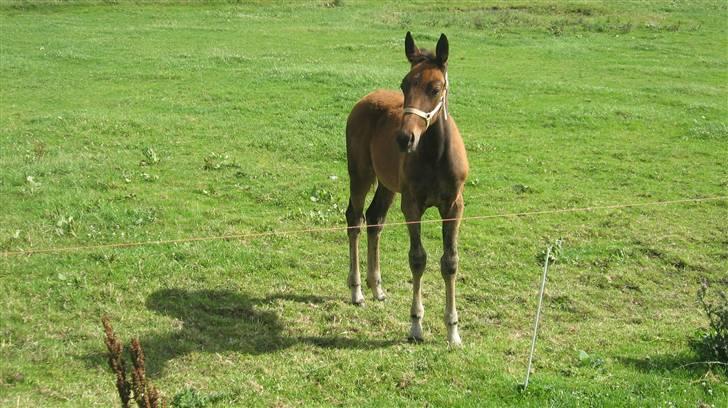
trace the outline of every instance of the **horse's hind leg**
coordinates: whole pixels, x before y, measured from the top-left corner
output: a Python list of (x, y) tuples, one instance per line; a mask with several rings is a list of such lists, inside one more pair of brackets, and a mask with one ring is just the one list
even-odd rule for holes
[(381, 301), (386, 297), (381, 286), (380, 260), (379, 241), (380, 235), (387, 212), (393, 201), (395, 194), (380, 183), (379, 183), (373, 199), (366, 212), (368, 253), (367, 260), (367, 285), (372, 291), (374, 298)]
[(350, 171), (350, 197), (346, 215), (348, 230), (350, 261), (350, 265), (348, 279), (348, 284), (351, 290), (351, 300), (354, 305), (361, 305), (365, 301), (361, 290), (361, 283), (359, 269), (359, 259), (358, 246), (360, 227), (362, 222), (365, 197), (371, 186), (374, 180), (373, 174), (369, 177), (358, 177)]

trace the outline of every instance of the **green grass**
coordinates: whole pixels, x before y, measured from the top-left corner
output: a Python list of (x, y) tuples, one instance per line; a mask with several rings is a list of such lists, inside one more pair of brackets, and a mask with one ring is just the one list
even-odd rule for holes
[[(432, 48), (441, 31), (450, 37), (451, 111), (464, 135), (472, 170), (465, 192), (466, 216), (728, 195), (728, 9), (724, 2), (521, 2), (380, 4), (344, 0), (285, 4), (73, 2), (4, 2), (0, 8), (0, 250), (10, 251), (343, 225), (348, 190), (343, 129), (348, 112), (358, 99), (375, 88), (395, 88), (408, 69), (403, 50), (404, 33), (411, 29), (419, 46)], [(688, 344), (707, 323), (695, 300), (700, 276), (717, 279), (728, 272), (728, 201), (464, 222), (462, 229), (458, 297), (464, 348), (449, 351), (441, 318), (445, 292), (437, 267), (441, 249), (439, 225), (422, 227), (430, 260), (424, 282), (426, 344), (407, 344), (410, 291), (406, 230), (402, 226), (384, 229), (381, 262), (388, 301), (357, 308), (347, 304), (347, 242), (344, 232), (0, 257), (0, 406), (110, 406), (117, 403), (112, 375), (105, 364), (100, 315), (108, 314), (122, 339), (139, 336), (146, 351), (150, 378), (171, 399), (179, 393), (212, 406), (246, 405), (445, 406), (721, 406), (728, 398), (726, 372), (704, 365)], [(517, 390), (524, 374), (544, 247), (560, 237), (565, 247), (550, 273), (533, 377), (526, 393)], [(403, 220), (395, 202), (388, 221)]]

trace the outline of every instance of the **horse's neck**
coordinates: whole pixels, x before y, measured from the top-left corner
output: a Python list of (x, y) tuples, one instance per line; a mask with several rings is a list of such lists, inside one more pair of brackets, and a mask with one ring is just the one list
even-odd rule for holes
[(440, 117), (434, 124), (427, 129), (422, 138), (422, 148), (420, 154), (421, 158), (431, 163), (439, 163), (443, 158), (448, 156), (447, 154), (450, 147), (450, 134), (449, 127), (443, 117)]

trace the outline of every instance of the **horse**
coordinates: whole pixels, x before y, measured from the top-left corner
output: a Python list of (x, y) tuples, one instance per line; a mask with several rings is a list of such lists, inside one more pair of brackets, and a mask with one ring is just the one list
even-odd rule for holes
[[(347, 163), (350, 185), (350, 195), (346, 214), (350, 261), (348, 280), (353, 305), (364, 304), (359, 271), (358, 240), (364, 216), (367, 224), (367, 284), (377, 301), (386, 297), (381, 284), (379, 240), (387, 212), (397, 192), (401, 194), (401, 209), (406, 219), (410, 241), (409, 264), (413, 278), (410, 341), (419, 342), (423, 340), (422, 324), (424, 309), (422, 302), (421, 281), (425, 269), (427, 256), (421, 241), (420, 219), (427, 208), (437, 207), (442, 220), (443, 254), (440, 261), (441, 274), (444, 281), (446, 297), (444, 319), (447, 330), (447, 342), (455, 347), (461, 344), (455, 298), (455, 285), (459, 259), (457, 247), (459, 227), (463, 212), (463, 188), (469, 168), (465, 147), (454, 118), (448, 114), (448, 64), (449, 42), (445, 35), (441, 34), (434, 53), (417, 47), (409, 31), (405, 37), (405, 55), (411, 67), (401, 83), (401, 92), (377, 90), (365, 96), (353, 107), (346, 124)], [(376, 189), (372, 202), (363, 214), (365, 197), (376, 183)]]

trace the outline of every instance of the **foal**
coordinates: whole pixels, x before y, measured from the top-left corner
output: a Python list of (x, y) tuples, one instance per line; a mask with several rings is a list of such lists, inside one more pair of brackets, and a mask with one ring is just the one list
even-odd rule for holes
[(457, 242), (459, 225), (463, 210), (462, 190), (468, 171), (466, 152), (458, 129), (452, 117), (448, 115), (447, 95), (449, 86), (447, 73), (448, 41), (443, 33), (438, 40), (435, 54), (417, 48), (411, 35), (408, 31), (405, 40), (405, 54), (412, 67), (401, 83), (401, 93), (387, 90), (378, 90), (367, 95), (356, 104), (348, 118), (346, 129), (347, 158), (350, 181), (350, 199), (346, 214), (349, 230), (350, 268), (348, 278), (352, 302), (358, 305), (363, 303), (358, 257), (358, 242), (365, 198), (375, 181), (377, 188), (372, 201), (366, 212), (368, 246), (367, 267), (367, 283), (376, 300), (384, 300), (385, 296), (381, 286), (379, 254), (379, 237), (386, 214), (397, 192), (401, 193), (401, 208), (407, 221), (410, 239), (409, 262), (413, 278), (410, 339), (416, 341), (423, 340), (422, 323), (424, 313), (421, 291), (421, 280), (426, 264), (426, 254), (421, 242), (420, 221), (425, 209), (436, 206), (442, 219), (443, 253), (440, 264), (446, 291), (446, 302), (444, 318), (448, 331), (448, 343), (459, 346), (458, 317), (455, 301), (455, 282), (458, 265)]

